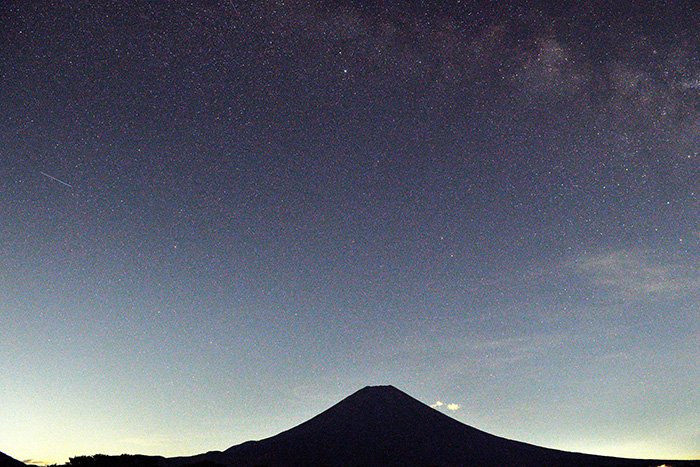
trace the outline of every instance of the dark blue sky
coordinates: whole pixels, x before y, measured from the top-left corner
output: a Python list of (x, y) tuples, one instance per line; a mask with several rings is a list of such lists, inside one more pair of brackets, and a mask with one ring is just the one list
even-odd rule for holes
[(291, 0), (240, 2), (4, 2), (0, 8), (0, 339), (0, 372), (4, 389), (0, 450), (21, 459), (60, 461), (77, 454), (137, 452), (176, 455), (219, 449), (291, 427), (366, 384), (392, 384), (428, 403), (444, 401), (459, 420), (499, 435), (562, 449), (641, 457), (700, 457), (698, 348), (700, 343), (699, 200), (700, 161), (700, 12), (695, 2), (454, 2), (317, 2)]

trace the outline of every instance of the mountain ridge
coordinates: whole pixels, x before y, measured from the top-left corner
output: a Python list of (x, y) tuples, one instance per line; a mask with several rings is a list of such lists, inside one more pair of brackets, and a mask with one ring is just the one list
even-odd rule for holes
[(23, 466), (27, 465), (20, 461), (15, 459), (8, 455), (2, 452), (0, 452), (0, 467), (25, 467)]
[[(213, 451), (192, 456), (169, 458), (158, 456), (132, 455), (109, 456), (104, 455), (73, 457), (66, 467), (368, 467), (464, 467), (468, 466), (489, 467), (532, 467), (544, 465), (558, 467), (659, 467), (663, 465), (678, 467), (700, 467), (700, 460), (692, 461), (618, 458), (556, 450), (496, 436), (465, 424), (421, 402), (393, 386), (366, 386), (313, 417), (300, 424), (271, 437), (256, 441), (248, 441), (221, 451)], [(27, 465), (0, 452), (0, 467), (27, 467)]]
[[(670, 461), (617, 458), (556, 450), (496, 436), (462, 423), (428, 406), (393, 386), (366, 386), (319, 414), (296, 426), (266, 439), (245, 442), (222, 451), (215, 451), (187, 458), (173, 459), (169, 467), (177, 467), (192, 463), (206, 462), (238, 467), (271, 466), (299, 467), (304, 466), (354, 466), (518, 466), (522, 467), (539, 465), (562, 466), (657, 466)], [(673, 461), (672, 465), (681, 466), (700, 465), (693, 461)]]

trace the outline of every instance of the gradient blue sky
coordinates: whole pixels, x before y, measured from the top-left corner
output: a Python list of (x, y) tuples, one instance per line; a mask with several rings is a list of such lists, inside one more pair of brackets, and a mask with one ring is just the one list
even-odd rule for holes
[(20, 460), (63, 462), (70, 456), (95, 453), (194, 454), (272, 435), (307, 419), (365, 385), (392, 384), (426, 403), (459, 404), (457, 411), (437, 407), (461, 421), (494, 434), (559, 449), (634, 457), (700, 458), (700, 222), (700, 43), (700, 13), (695, 2), (588, 2), (584, 5), (544, 2), (386, 2), (265, 0), (250, 2), (4, 2), (0, 7), (0, 386), (0, 450)]

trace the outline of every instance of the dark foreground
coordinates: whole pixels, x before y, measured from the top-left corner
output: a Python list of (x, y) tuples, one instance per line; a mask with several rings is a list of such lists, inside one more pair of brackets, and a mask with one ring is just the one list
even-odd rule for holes
[[(700, 461), (646, 460), (614, 458), (554, 450), (494, 436), (459, 422), (431, 408), (391, 386), (365, 387), (313, 418), (289, 430), (267, 439), (247, 442), (222, 451), (215, 451), (190, 457), (170, 458), (147, 456), (88, 456), (72, 458), (67, 467), (216, 467), (220, 466), (241, 467), (313, 467), (414, 466), (418, 467), (511, 466), (613, 466), (646, 467), (663, 465), (678, 467), (700, 466)], [(0, 458), (3, 467), (21, 467), (10, 463)]]

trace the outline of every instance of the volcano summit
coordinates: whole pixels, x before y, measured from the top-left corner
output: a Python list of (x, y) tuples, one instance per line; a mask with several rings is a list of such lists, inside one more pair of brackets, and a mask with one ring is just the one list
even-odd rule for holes
[(168, 467), (178, 467), (201, 462), (240, 467), (265, 466), (503, 466), (655, 466), (664, 464), (678, 466), (700, 465), (694, 461), (673, 461), (624, 459), (561, 451), (532, 445), (495, 436), (466, 425), (424, 404), (392, 386), (372, 386), (361, 389), (325, 411), (298, 426), (266, 439), (236, 445), (222, 452), (213, 452), (191, 457), (167, 459)]

